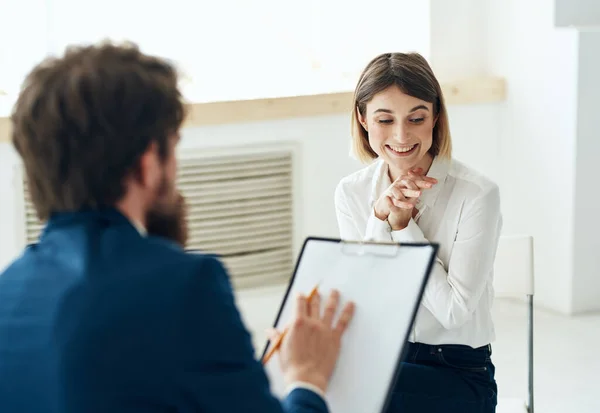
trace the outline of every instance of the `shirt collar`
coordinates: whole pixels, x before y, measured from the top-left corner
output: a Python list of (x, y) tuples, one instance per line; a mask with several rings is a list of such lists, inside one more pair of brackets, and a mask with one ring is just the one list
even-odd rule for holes
[(376, 201), (384, 190), (391, 185), (389, 177), (387, 164), (381, 159), (375, 161), (377, 164), (375, 168), (375, 172), (373, 175), (371, 185), (371, 193), (369, 201), (370, 206), (372, 209)]
[[(446, 180), (450, 166), (451, 160), (446, 158), (435, 157), (429, 170), (427, 176), (434, 178), (439, 182), (431, 188), (423, 192), (417, 204), (417, 210), (425, 204), (429, 207), (433, 206), (438, 195)], [(373, 176), (371, 196), (369, 201), (372, 208), (379, 197), (392, 183), (388, 172), (388, 165), (381, 159), (379, 159)]]
[(129, 219), (130, 222), (140, 234), (143, 237), (147, 236), (147, 231), (145, 227), (140, 223), (139, 222), (132, 219)]
[(420, 201), (429, 207), (433, 206), (446, 181), (451, 162), (451, 159), (445, 158), (435, 157), (429, 170), (427, 176), (434, 178), (439, 182), (431, 188), (423, 192), (420, 198)]

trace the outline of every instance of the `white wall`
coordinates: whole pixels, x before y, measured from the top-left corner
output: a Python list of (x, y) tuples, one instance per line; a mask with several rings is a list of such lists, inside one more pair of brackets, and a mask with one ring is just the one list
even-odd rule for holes
[[(527, 232), (535, 236), (537, 302), (544, 306), (568, 314), (600, 310), (600, 278), (596, 276), (600, 264), (596, 237), (600, 230), (600, 197), (596, 188), (597, 155), (600, 151), (597, 129), (600, 62), (600, 32), (580, 28), (556, 28), (555, 23), (565, 24), (566, 15), (574, 19), (569, 24), (600, 25), (598, 2), (582, 1), (569, 2), (536, 0), (525, 2), (517, 0), (488, 0), (487, 35), (488, 71), (507, 77), (509, 94), (503, 109), (501, 143), (503, 207), (506, 219), (505, 232)], [(585, 22), (575, 20), (577, 16), (585, 16)]]
[(573, 295), (572, 311), (578, 312), (600, 311), (600, 279), (598, 275), (600, 266), (600, 255), (598, 251), (598, 234), (600, 234), (600, 195), (598, 179), (598, 157), (600, 153), (600, 134), (598, 130), (598, 117), (600, 85), (600, 32), (592, 31), (579, 33), (579, 48), (577, 118), (576, 142), (575, 196), (573, 250)]
[(485, 0), (430, 0), (430, 59), (430, 63), (440, 81), (453, 80), (469, 77), (476, 77), (488, 74), (486, 64), (486, 38), (482, 34), (486, 28)]
[(576, 140), (575, 136), (577, 100), (577, 35), (574, 30), (553, 28), (553, 4), (545, 0), (489, 0), (487, 23), (487, 47), (488, 69), (491, 74), (506, 76), (508, 84), (508, 99), (502, 107), (499, 156), (502, 161), (501, 193), (505, 220), (505, 233), (529, 233), (535, 237), (535, 256), (537, 302), (546, 307), (568, 314), (572, 309), (572, 283), (573, 207)]
[(17, 94), (24, 76), (39, 60), (45, 53), (47, 49), (47, 37), (45, 15), (48, 11), (47, 0), (0, 0), (0, 15), (1, 19), (0, 30), (0, 89), (11, 95), (10, 99), (0, 97), (0, 116), (6, 116), (12, 106), (13, 96)]
[(554, 0), (555, 8), (555, 24), (560, 27), (574, 26), (585, 27), (596, 26), (600, 25), (600, 3), (596, 0)]
[[(249, 99), (335, 92), (352, 88), (363, 67), (374, 55), (391, 50), (418, 50), (428, 57), (429, 47), (428, 13), (429, 1), (393, 0), (371, 0), (367, 9), (361, 0), (345, 0), (342, 9), (337, 1), (230, 0), (219, 2), (195, 2), (187, 0), (170, 0), (167, 5), (139, 0), (81, 1), (77, 0), (0, 0), (0, 15), (3, 19), (0, 28), (0, 90), (7, 91), (9, 96), (0, 99), (0, 116), (6, 116), (25, 74), (47, 54), (61, 54), (67, 45), (95, 42), (109, 38), (116, 40), (130, 40), (139, 44), (143, 51), (173, 59), (192, 82), (184, 82), (182, 89), (188, 100), (196, 102)], [(409, 11), (411, 16), (400, 24), (380, 24), (382, 9), (389, 15), (402, 15)], [(156, 20), (164, 23), (160, 30), (156, 29)], [(139, 19), (141, 9), (145, 18)], [(15, 32), (20, 35), (15, 42)]]
[(19, 202), (19, 198), (15, 196), (15, 179), (14, 170), (17, 160), (16, 154), (10, 145), (6, 143), (0, 143), (0, 228), (3, 228), (0, 232), (0, 268), (2, 268), (12, 260), (22, 249), (20, 232), (22, 220), (18, 220)]
[[(469, 142), (471, 150), (483, 159), (489, 158), (491, 152), (497, 157), (495, 177), (501, 188), (502, 208), (504, 219), (504, 234), (528, 233), (535, 237), (537, 303), (563, 313), (572, 313), (574, 279), (573, 256), (574, 194), (577, 110), (578, 38), (574, 30), (554, 28), (554, 3), (543, 0), (431, 0), (431, 63), (441, 77), (453, 78), (488, 74), (506, 77), (508, 88), (508, 100), (498, 107), (495, 121), (487, 124), (483, 132), (496, 134), (497, 147), (479, 142)], [(589, 289), (590, 279), (581, 279), (581, 289)], [(470, 121), (479, 124), (480, 119), (472, 117)]]

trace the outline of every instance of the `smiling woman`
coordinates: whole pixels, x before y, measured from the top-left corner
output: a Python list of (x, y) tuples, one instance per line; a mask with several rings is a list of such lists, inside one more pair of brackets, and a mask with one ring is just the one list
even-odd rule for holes
[[(427, 61), (417, 53), (385, 53), (373, 59), (364, 70), (355, 89), (352, 117), (353, 145), (354, 153), (369, 166), (342, 179), (335, 192), (335, 204), (341, 239), (350, 240), (370, 240), (404, 243), (437, 243), (440, 248), (409, 342), (408, 351), (396, 384), (388, 413), (409, 413), (425, 411), (429, 413), (490, 413), (495, 410), (497, 390), (490, 344), (495, 338), (491, 316), (493, 263), (502, 224), (498, 186), (484, 176), (451, 157), (451, 139), (446, 105), (441, 87)], [(399, 275), (411, 276), (399, 268)]]

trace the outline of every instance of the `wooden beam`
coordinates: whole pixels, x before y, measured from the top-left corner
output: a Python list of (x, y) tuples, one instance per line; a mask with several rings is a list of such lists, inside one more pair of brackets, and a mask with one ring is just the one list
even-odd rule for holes
[(6, 142), (10, 141), (10, 134), (11, 130), (10, 126), (10, 122), (9, 118), (4, 117), (0, 117), (0, 142)]
[(186, 127), (264, 121), (291, 118), (319, 116), (350, 112), (352, 93), (346, 92), (336, 93), (311, 95), (288, 97), (202, 103), (190, 105), (190, 112), (185, 125)]
[[(262, 99), (198, 103), (190, 105), (190, 113), (184, 127), (267, 121), (280, 119), (291, 118), (321, 116), (349, 113), (351, 108), (352, 92), (335, 93)], [(442, 84), (443, 91), (447, 105), (488, 103), (503, 101), (506, 97), (506, 87), (504, 78), (494, 77), (482, 77), (459, 80)], [(0, 142), (6, 142), (10, 140), (10, 123), (8, 118), (0, 118)]]

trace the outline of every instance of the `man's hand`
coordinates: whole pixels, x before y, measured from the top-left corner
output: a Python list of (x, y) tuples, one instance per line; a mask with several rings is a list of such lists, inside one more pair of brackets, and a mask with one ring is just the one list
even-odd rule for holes
[[(339, 355), (341, 339), (354, 314), (354, 303), (346, 304), (335, 324), (334, 320), (340, 297), (338, 292), (333, 291), (327, 301), (323, 315), (320, 314), (321, 299), (318, 293), (314, 296), (309, 305), (305, 296), (297, 297), (295, 317), (282, 343), (279, 356), (284, 377), (288, 384), (299, 381), (309, 383), (326, 392), (328, 385)], [(270, 334), (271, 341), (276, 338), (278, 333), (273, 330)]]

